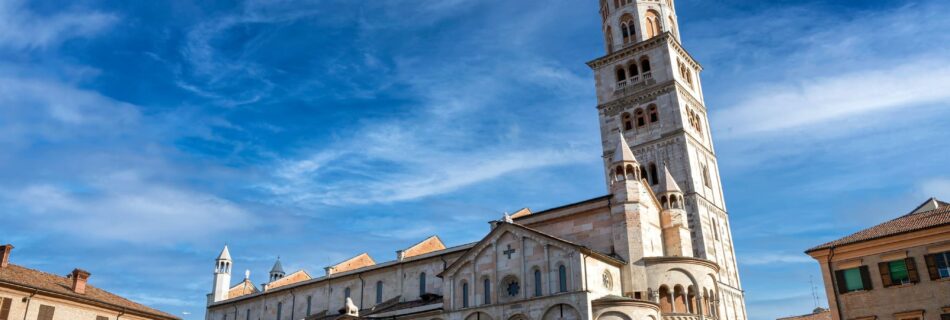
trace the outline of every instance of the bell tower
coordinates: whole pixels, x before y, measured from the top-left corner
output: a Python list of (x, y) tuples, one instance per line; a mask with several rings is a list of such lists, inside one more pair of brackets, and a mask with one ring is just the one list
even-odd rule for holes
[[(673, 0), (599, 0), (606, 55), (588, 62), (595, 75), (606, 184), (611, 193), (615, 192), (617, 181), (615, 154), (620, 139), (625, 140), (639, 165), (640, 176), (657, 196), (666, 195), (667, 201), (664, 216), (667, 238), (666, 255), (695, 257), (715, 262), (721, 268), (716, 278), (719, 284), (719, 316), (724, 319), (746, 320), (744, 294), (741, 288), (727, 212), (719, 178), (718, 164), (709, 127), (699, 74), (703, 68), (683, 47)], [(670, 203), (671, 196), (677, 203)]]

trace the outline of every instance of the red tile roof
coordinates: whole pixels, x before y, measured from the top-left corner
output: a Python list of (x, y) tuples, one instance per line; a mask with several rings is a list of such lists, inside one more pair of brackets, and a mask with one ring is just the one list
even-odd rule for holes
[(98, 305), (121, 312), (124, 309), (159, 319), (180, 319), (172, 315), (129, 300), (106, 291), (87, 284), (84, 295), (76, 293), (71, 290), (72, 280), (66, 277), (51, 274), (27, 268), (10, 263), (7, 267), (0, 268), (0, 286), (5, 285), (9, 286), (26, 287), (40, 290), (41, 296), (44, 291), (49, 294), (89, 304)]
[(778, 320), (831, 320), (832, 318), (830, 310), (818, 308), (811, 314), (781, 318), (776, 319)]
[(829, 242), (807, 250), (806, 252), (810, 252), (830, 248), (834, 246), (838, 246), (867, 241), (900, 234), (943, 226), (950, 225), (950, 205), (941, 201), (937, 201), (939, 206), (935, 209), (927, 211), (911, 213), (858, 232), (837, 240)]

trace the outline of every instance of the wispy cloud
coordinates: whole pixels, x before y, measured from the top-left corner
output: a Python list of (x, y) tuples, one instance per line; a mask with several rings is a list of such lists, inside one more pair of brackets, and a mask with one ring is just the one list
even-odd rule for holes
[(779, 254), (771, 253), (747, 253), (739, 257), (742, 264), (750, 266), (761, 265), (781, 264), (798, 263), (811, 263), (815, 260), (802, 253)]
[(57, 45), (63, 41), (71, 38), (86, 37), (99, 33), (118, 21), (118, 17), (113, 14), (92, 10), (70, 10), (51, 15), (38, 15), (27, 7), (23, 0), (0, 1), (0, 48), (25, 49), (42, 49)]

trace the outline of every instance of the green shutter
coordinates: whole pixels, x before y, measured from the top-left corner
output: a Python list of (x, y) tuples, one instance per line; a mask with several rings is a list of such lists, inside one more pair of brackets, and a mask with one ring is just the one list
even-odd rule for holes
[(842, 293), (850, 292), (854, 291), (863, 290), (864, 286), (862, 279), (862, 275), (859, 268), (853, 268), (851, 269), (843, 270), (843, 278), (845, 285), (845, 289)]
[(898, 285), (909, 282), (909, 278), (907, 266), (905, 260), (894, 261), (888, 262), (890, 270), (890, 276), (893, 284)]

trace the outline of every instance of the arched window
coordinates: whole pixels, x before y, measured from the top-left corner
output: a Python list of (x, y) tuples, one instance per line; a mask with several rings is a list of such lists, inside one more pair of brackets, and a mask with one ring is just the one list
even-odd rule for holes
[(658, 111), (656, 105), (651, 104), (648, 108), (649, 117), (650, 123), (653, 123), (658, 122)]
[(642, 58), (640, 62), (640, 68), (641, 72), (646, 73), (651, 71), (651, 68), (649, 58)]
[(634, 18), (629, 14), (624, 14), (620, 19), (620, 25), (623, 43), (626, 44), (633, 42), (635, 38)]
[(541, 281), (542, 277), (541, 272), (539, 269), (535, 269), (534, 272), (534, 295), (535, 297), (539, 297), (543, 295), (542, 288), (542, 283)]
[(344, 291), (344, 300), (350, 298), (351, 296), (351, 291), (349, 287), (346, 287)]
[(615, 172), (615, 176), (617, 181), (623, 180), (625, 177), (624, 170), (622, 166), (618, 165), (616, 168)]
[(381, 281), (377, 281), (376, 286), (376, 302), (377, 304), (382, 303), (383, 297), (383, 282)]
[(419, 279), (419, 295), (422, 296), (426, 294), (426, 272), (425, 274), (424, 272), (420, 274)]
[(675, 21), (674, 21), (672, 16), (670, 16), (668, 17), (669, 23), (668, 21), (669, 29), (674, 36), (676, 35), (676, 26)]
[(640, 176), (642, 180), (644, 177), (648, 177), (648, 175), (646, 167), (641, 166), (640, 169)]
[(631, 115), (627, 112), (626, 112), (622, 114), (622, 121), (624, 130), (632, 130), (633, 128), (633, 124)]
[(465, 308), (469, 307), (469, 284), (466, 282), (462, 284), (462, 307)]
[(636, 77), (639, 73), (638, 68), (636, 63), (631, 63), (628, 67), (628, 72), (631, 78), (632, 78)]
[(668, 287), (664, 285), (659, 288), (660, 301), (661, 313), (673, 313), (672, 304), (672, 297)]
[(645, 115), (643, 109), (639, 108), (635, 110), (635, 114), (637, 127), (642, 127), (646, 125)]
[(697, 295), (694, 286), (689, 286), (687, 292), (687, 306), (690, 313), (697, 314), (697, 305), (696, 303), (697, 299)]
[(483, 304), (490, 304), (491, 302), (491, 283), (488, 277), (483, 280)]
[(282, 317), (282, 302), (279, 302), (277, 306), (277, 312), (276, 310), (277, 315), (277, 319), (281, 319)]
[(305, 315), (308, 316), (311, 314), (312, 300), (312, 296), (307, 296), (307, 300), (306, 311)]
[(669, 206), (667, 204), (667, 198), (664, 194), (664, 196), (661, 196), (660, 200), (661, 208), (669, 208)]
[(659, 182), (658, 172), (657, 167), (655, 163), (650, 163), (649, 166), (650, 177), (650, 181), (652, 185), (657, 185)]
[(559, 284), (559, 292), (567, 292), (567, 273), (566, 268), (564, 265), (560, 265), (558, 268)]
[(685, 295), (684, 289), (681, 285), (677, 285), (674, 288), (674, 292), (673, 294), (674, 300), (673, 299), (674, 304), (674, 312), (679, 313), (684, 313), (688, 312)]
[(654, 10), (648, 10), (645, 15), (645, 32), (644, 30), (645, 38), (648, 39), (657, 36), (661, 34), (661, 22), (659, 18), (659, 14)]
[(711, 181), (708, 168), (706, 165), (702, 165), (702, 170), (704, 185), (711, 188)]
[(636, 176), (635, 178), (636, 171), (633, 165), (632, 164), (628, 164), (626, 167), (626, 179), (629, 180), (636, 180)]

